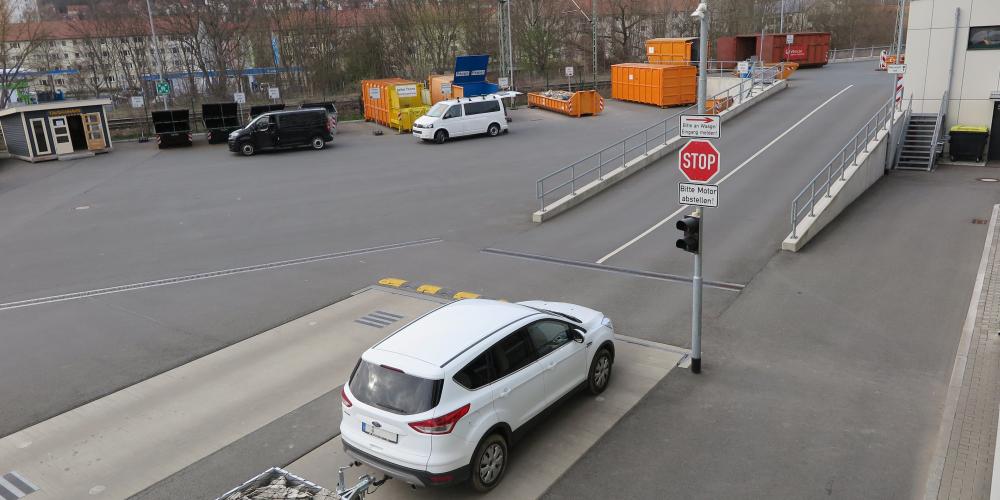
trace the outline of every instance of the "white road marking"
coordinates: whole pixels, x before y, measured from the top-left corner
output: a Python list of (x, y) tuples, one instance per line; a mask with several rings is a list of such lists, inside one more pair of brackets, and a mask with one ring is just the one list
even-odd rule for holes
[[(825, 101), (786, 130), (722, 178), (715, 184), (721, 184), (741, 170), (745, 166), (762, 154), (784, 137), (795, 129), (805, 121), (843, 93), (853, 87), (853, 84), (846, 87)], [(668, 216), (634, 238), (603, 257), (596, 261), (597, 264), (602, 264), (606, 261), (640, 240), (666, 223), (691, 206), (685, 205), (679, 208)]]
[(242, 267), (175, 277), (90, 290), (4, 303), (0, 303), (0, 311), (19, 308), (66, 301), (169, 285), (265, 270), (323, 261), (410, 247), (439, 243), (444, 241), (440, 238), (429, 238), (425, 239), (320, 255)]

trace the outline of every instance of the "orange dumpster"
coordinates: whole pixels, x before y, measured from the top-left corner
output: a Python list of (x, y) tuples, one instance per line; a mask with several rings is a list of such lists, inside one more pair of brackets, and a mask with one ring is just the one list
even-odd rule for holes
[(596, 115), (601, 113), (604, 108), (603, 98), (594, 90), (572, 92), (560, 91), (547, 91), (536, 93), (528, 93), (528, 106), (533, 107), (538, 107), (570, 116), (579, 117), (585, 115)]
[(431, 96), (431, 104), (435, 104), (440, 101), (454, 98), (452, 83), (454, 76), (452, 75), (430, 75), (428, 78), (428, 86)]
[(662, 107), (695, 104), (697, 91), (697, 68), (689, 65), (664, 65), (637, 63), (628, 63), (612, 65), (612, 98), (622, 100), (654, 105)]
[(645, 44), (647, 57), (648, 62), (652, 64), (691, 64), (698, 57), (694, 57), (697, 51), (695, 44), (698, 38), (655, 38), (647, 40)]

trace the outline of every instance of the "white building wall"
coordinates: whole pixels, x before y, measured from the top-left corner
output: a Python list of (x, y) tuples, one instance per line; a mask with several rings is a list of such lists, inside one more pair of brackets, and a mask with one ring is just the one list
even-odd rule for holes
[[(904, 79), (904, 95), (907, 99), (912, 95), (914, 112), (935, 113), (939, 110), (941, 97), (949, 85), (948, 77), (952, 54), (954, 54), (954, 74), (951, 79), (947, 118), (947, 127), (957, 124), (991, 126), (993, 107), (990, 97), (991, 91), (1000, 91), (1000, 50), (967, 50), (970, 26), (989, 26), (1000, 25), (1000, 0), (911, 0), (906, 45), (907, 74)], [(960, 9), (956, 37), (955, 8)]]

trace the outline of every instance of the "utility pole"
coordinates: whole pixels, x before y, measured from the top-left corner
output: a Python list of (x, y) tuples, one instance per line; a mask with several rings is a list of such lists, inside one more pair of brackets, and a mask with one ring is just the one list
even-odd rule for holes
[[(157, 36), (156, 34), (150, 0), (146, 0), (150, 26), (154, 46), (153, 49), (158, 69), (160, 81), (166, 81), (165, 75), (160, 55), (160, 50)], [(163, 96), (164, 100), (164, 110), (168, 110), (169, 93)]]
[(592, 13), (591, 17), (592, 33), (592, 48), (593, 90), (597, 91), (598, 67), (598, 57), (597, 53), (598, 45), (597, 38), (598, 32), (597, 19), (598, 21), (597, 12), (597, 0), (592, 0)]
[(779, 33), (784, 33), (784, 26), (785, 4), (785, 0), (781, 0), (780, 5), (781, 5), (780, 10)]

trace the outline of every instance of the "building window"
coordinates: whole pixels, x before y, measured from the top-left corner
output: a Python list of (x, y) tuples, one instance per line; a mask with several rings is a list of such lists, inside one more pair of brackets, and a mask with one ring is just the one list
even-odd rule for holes
[(968, 50), (1000, 50), (1000, 25), (995, 26), (970, 27), (968, 45)]

